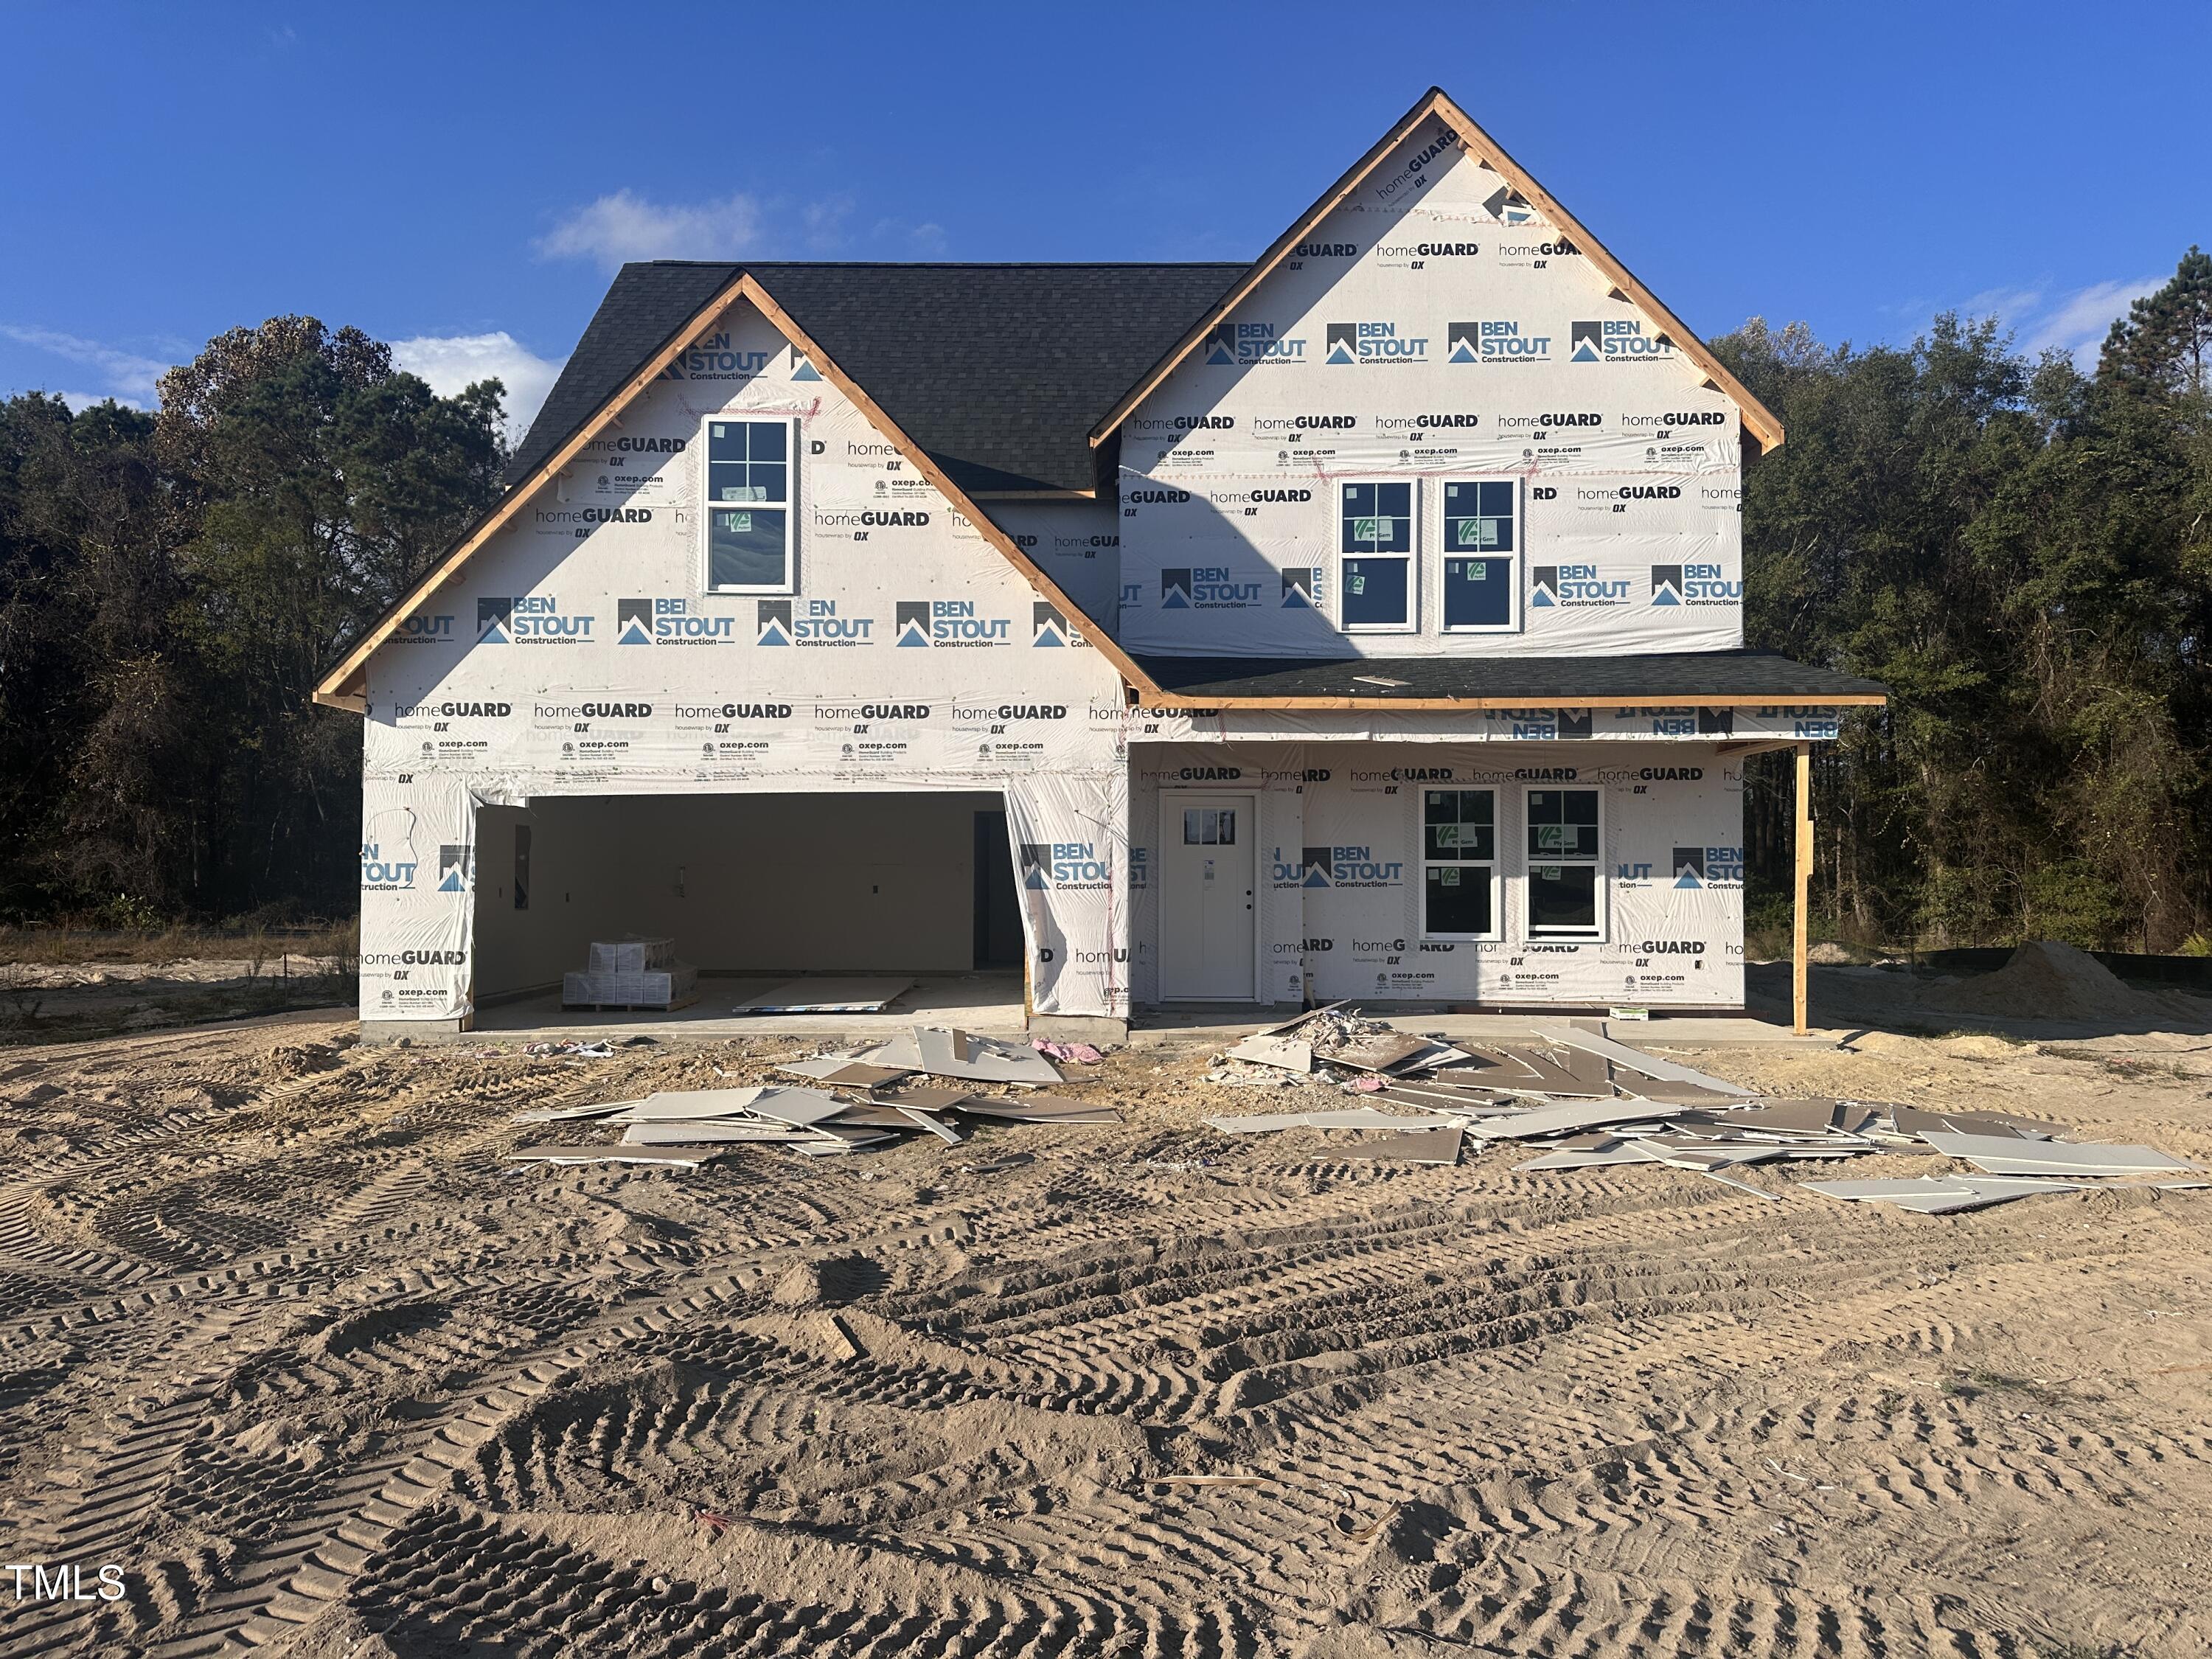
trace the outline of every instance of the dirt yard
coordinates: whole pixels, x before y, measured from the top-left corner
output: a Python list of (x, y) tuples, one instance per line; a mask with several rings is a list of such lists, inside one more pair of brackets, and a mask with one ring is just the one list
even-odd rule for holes
[[(1792, 1179), (1922, 1172), (1924, 1155), (1732, 1172), (1779, 1202), (1660, 1166), (1516, 1176), (1510, 1148), (1439, 1170), (1360, 1163), (1318, 1131), (1236, 1139), (1202, 1127), (1204, 1114), (1286, 1107), (1293, 1092), (1205, 1085), (1205, 1048), (1121, 1050), (1071, 1091), (1123, 1104), (1124, 1127), (1006, 1127), (834, 1161), (747, 1148), (696, 1173), (507, 1167), (515, 1109), (756, 1080), (794, 1042), (638, 1047), (596, 1061), (354, 1045), (349, 1024), (320, 1019), (1, 1052), (0, 1532), (11, 1562), (121, 1570), (120, 1600), (0, 1605), (0, 1652), (37, 1654), (544, 1655), (1550, 1655), (2179, 1656), (2212, 1651), (2212, 1192), (2112, 1190), (1930, 1218), (1790, 1193)], [(2212, 1164), (2212, 1058), (2201, 1038), (2125, 1052), (1872, 1034), (1848, 1053), (1739, 1049), (1695, 1056), (1710, 1071), (1784, 1092), (2015, 1109)]]
[[(147, 961), (24, 959), (21, 937), (0, 934), (0, 1054), (15, 1046), (76, 1041), (312, 1007), (350, 1008), (358, 1000), (347, 957), (305, 952), (276, 943), (246, 955), (183, 953)], [(220, 941), (235, 951), (238, 942)]]

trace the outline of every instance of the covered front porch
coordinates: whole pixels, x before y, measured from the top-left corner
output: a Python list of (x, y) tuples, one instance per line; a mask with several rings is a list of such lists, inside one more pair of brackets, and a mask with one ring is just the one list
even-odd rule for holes
[(1561, 719), (1569, 710), (1524, 711), (1502, 738), (1497, 722), (1402, 718), (1340, 732), (1309, 718), (1294, 741), (1231, 737), (1131, 744), (1129, 820), (1133, 1001), (1141, 1023), (1172, 1020), (1181, 1008), (1298, 1006), (1339, 1000), (1467, 1017), (1540, 1012), (1740, 1015), (1744, 1009), (1742, 758), (1765, 749), (1795, 749), (1799, 795), (1795, 1030), (1808, 1030), (1803, 908), (1810, 870), (1809, 742), (1700, 727), (1698, 711), (1663, 708)]

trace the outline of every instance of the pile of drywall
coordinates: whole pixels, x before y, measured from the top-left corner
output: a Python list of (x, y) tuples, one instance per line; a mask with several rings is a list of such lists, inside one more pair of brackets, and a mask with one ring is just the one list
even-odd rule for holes
[(803, 1157), (841, 1156), (919, 1132), (956, 1144), (977, 1123), (1097, 1124), (1121, 1121), (1115, 1108), (1043, 1093), (987, 1094), (972, 1088), (929, 1086), (927, 1077), (1030, 1088), (1062, 1080), (1052, 1062), (1033, 1050), (945, 1028), (918, 1027), (902, 1036), (859, 1052), (794, 1059), (777, 1069), (825, 1086), (774, 1085), (659, 1092), (641, 1099), (519, 1113), (514, 1121), (523, 1125), (592, 1120), (623, 1130), (616, 1143), (526, 1146), (507, 1154), (513, 1161), (568, 1164), (615, 1163), (693, 1167), (746, 1146), (780, 1147)]
[(563, 975), (562, 1005), (564, 1008), (644, 1008), (666, 1010), (683, 1006), (694, 994), (698, 970), (676, 957), (672, 939), (632, 936), (617, 940), (592, 942), (588, 947), (586, 969)]
[(1411, 1078), (1469, 1060), (1467, 1052), (1439, 1041), (1401, 1031), (1386, 1022), (1362, 1016), (1340, 1003), (1333, 1003), (1258, 1030), (1233, 1048), (1214, 1056), (1206, 1081), (1233, 1085), (1295, 1084), (1316, 1071), (1334, 1068), (1354, 1078), (1360, 1090), (1380, 1089), (1389, 1077)]
[(1693, 1171), (1779, 1201), (1778, 1194), (1731, 1181), (1721, 1171), (1753, 1164), (1844, 1158), (1885, 1150), (1930, 1151), (1972, 1164), (1976, 1172), (1927, 1181), (1806, 1182), (1810, 1188), (1839, 1199), (1891, 1202), (1929, 1214), (1974, 1208), (2043, 1192), (2075, 1190), (2083, 1179), (2192, 1173), (2194, 1167), (2147, 1147), (2076, 1144), (2061, 1139), (2058, 1126), (2002, 1113), (1923, 1110), (1902, 1104), (1819, 1098), (1770, 1097), (1571, 1024), (1534, 1024), (1527, 1042), (1446, 1044), (1331, 1007), (1258, 1033), (1218, 1058), (1208, 1080), (1234, 1083), (1269, 1069), (1294, 1080), (1329, 1067), (1369, 1103), (1360, 1107), (1209, 1117), (1210, 1127), (1239, 1135), (1302, 1128), (1364, 1132), (1376, 1138), (1347, 1144), (1341, 1155), (1421, 1164), (1456, 1164), (1468, 1142), (1537, 1154), (1513, 1168), (1529, 1173), (1652, 1164)]

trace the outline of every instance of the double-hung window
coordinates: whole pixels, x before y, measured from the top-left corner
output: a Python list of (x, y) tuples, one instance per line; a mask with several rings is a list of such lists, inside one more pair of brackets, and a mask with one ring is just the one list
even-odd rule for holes
[(1490, 789), (1432, 789), (1423, 791), (1423, 860), (1422, 934), (1428, 939), (1483, 939), (1498, 938), (1496, 792)]
[(1411, 481), (1345, 483), (1340, 485), (1339, 626), (1345, 631), (1412, 631), (1416, 626), (1414, 581), (1414, 487)]
[(1513, 479), (1447, 481), (1443, 485), (1443, 523), (1442, 626), (1444, 631), (1510, 631), (1519, 627), (1518, 533), (1518, 486)]
[(1603, 937), (1603, 893), (1600, 864), (1601, 839), (1600, 790), (1589, 787), (1528, 791), (1526, 797), (1528, 882), (1527, 936), (1531, 939), (1595, 939)]
[(794, 504), (795, 423), (788, 419), (738, 419), (711, 417), (705, 422), (706, 587), (712, 592), (790, 592), (794, 591), (795, 543)]

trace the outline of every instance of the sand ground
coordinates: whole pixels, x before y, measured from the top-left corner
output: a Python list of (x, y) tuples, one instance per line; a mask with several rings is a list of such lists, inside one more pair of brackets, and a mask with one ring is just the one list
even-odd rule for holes
[[(1517, 1176), (1505, 1151), (1441, 1170), (1364, 1164), (1318, 1132), (1236, 1139), (1203, 1127), (1206, 1113), (1286, 1105), (1288, 1094), (1204, 1085), (1205, 1048), (1133, 1048), (1071, 1088), (1125, 1105), (1121, 1128), (1011, 1127), (828, 1163), (748, 1149), (696, 1174), (507, 1167), (514, 1109), (760, 1079), (789, 1041), (632, 1048), (597, 1062), (355, 1045), (349, 1023), (322, 1018), (0, 1051), (0, 1532), (10, 1561), (122, 1568), (123, 1599), (57, 1606), (0, 1600), (0, 1652), (27, 1654), (657, 1655), (2189, 1655), (2212, 1650), (2212, 1193), (2106, 1191), (1927, 1218), (1790, 1193), (1812, 1166), (1741, 1176), (1780, 1202), (1662, 1167)], [(2060, 1044), (1871, 1032), (1850, 1052), (1739, 1049), (1698, 1057), (1711, 1071), (1785, 1091), (2015, 1109), (2212, 1163), (2212, 1057), (2202, 1037)], [(1883, 1153), (1848, 1174), (1916, 1173), (1936, 1160)]]

